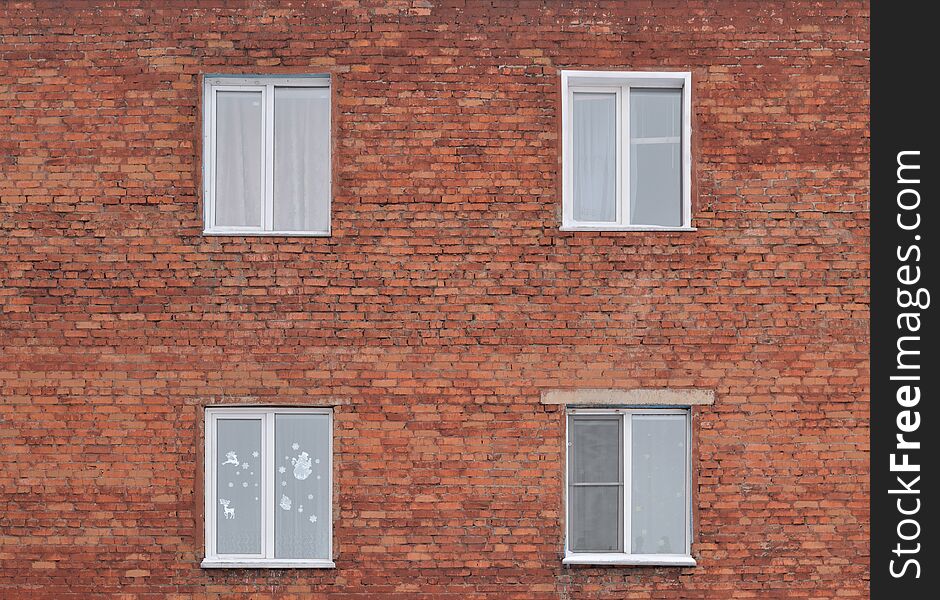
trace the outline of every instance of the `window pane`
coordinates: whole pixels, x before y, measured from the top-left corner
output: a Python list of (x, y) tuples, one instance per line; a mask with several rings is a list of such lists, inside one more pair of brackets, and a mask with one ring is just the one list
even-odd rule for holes
[(217, 423), (216, 444), (216, 469), (217, 553), (222, 554), (261, 554), (261, 484), (262, 464), (261, 421), (256, 419), (219, 419)]
[(650, 138), (677, 137), (681, 135), (681, 89), (641, 89), (633, 88), (630, 96), (631, 138), (636, 139)]
[(621, 419), (619, 415), (609, 416), (571, 416), (569, 436), (572, 443), (570, 456), (570, 468), (569, 475), (571, 483), (620, 483), (622, 474)]
[(572, 110), (573, 190), (573, 215), (575, 220), (581, 222), (616, 222), (616, 173), (617, 97), (615, 93), (574, 93)]
[(577, 552), (622, 552), (623, 515), (622, 504), (622, 486), (605, 486), (599, 487), (579, 486), (569, 488), (569, 507), (570, 529), (569, 550)]
[(640, 554), (685, 554), (688, 510), (686, 499), (687, 471), (687, 421), (684, 415), (635, 415), (632, 420), (631, 521), (632, 552)]
[(630, 95), (630, 223), (636, 225), (682, 226), (681, 184), (681, 90), (675, 89), (660, 90), (642, 89), (632, 89)]
[(330, 525), (329, 502), (329, 444), (330, 428), (328, 415), (275, 415), (275, 487), (274, 491), (275, 515), (275, 556), (279, 558), (328, 558)]
[(329, 224), (330, 174), (329, 170), (330, 144), (330, 101), (329, 88), (275, 87), (274, 173), (274, 229), (281, 231), (327, 231)]
[(262, 95), (260, 91), (218, 91), (216, 97), (216, 123), (215, 226), (248, 226), (261, 227), (263, 223), (263, 174)]

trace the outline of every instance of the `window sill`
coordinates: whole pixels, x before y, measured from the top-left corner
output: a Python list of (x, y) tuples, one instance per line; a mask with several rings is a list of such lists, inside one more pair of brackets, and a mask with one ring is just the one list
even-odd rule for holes
[(201, 563), (201, 568), (290, 568), (317, 569), (328, 569), (335, 568), (335, 564), (332, 560), (326, 559), (263, 559), (205, 558)]
[(562, 561), (565, 565), (627, 566), (660, 566), (683, 567), (693, 567), (697, 565), (695, 559), (687, 555), (657, 554), (633, 554), (611, 553), (581, 553), (573, 554), (569, 553)]
[(607, 231), (612, 232), (696, 232), (698, 228), (685, 226), (679, 227), (641, 226), (603, 225), (563, 225), (559, 230), (566, 232), (590, 231), (597, 232), (603, 232)]
[(202, 233), (207, 236), (237, 236), (241, 237), (254, 236), (271, 236), (294, 237), (331, 237), (331, 231), (321, 232), (285, 231), (233, 230), (204, 230)]

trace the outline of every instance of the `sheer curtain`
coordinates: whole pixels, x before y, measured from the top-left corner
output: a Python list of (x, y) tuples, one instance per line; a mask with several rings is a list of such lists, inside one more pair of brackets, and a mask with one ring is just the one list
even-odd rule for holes
[(217, 91), (216, 96), (216, 127), (215, 226), (246, 226), (261, 227), (263, 223), (263, 130), (262, 95), (261, 91)]
[(572, 115), (573, 147), (573, 215), (575, 220), (581, 222), (616, 222), (616, 162), (617, 158), (616, 139), (618, 132), (616, 127), (617, 97), (615, 93), (586, 93), (574, 92), (573, 97)]
[(275, 514), (275, 557), (280, 558), (329, 558), (330, 504), (329, 469), (330, 461), (329, 450), (330, 428), (328, 415), (300, 415), (278, 414), (275, 419), (275, 481), (274, 492)]
[(330, 103), (329, 88), (309, 88), (275, 87), (274, 176), (274, 229), (280, 231), (325, 231), (329, 229), (330, 167)]

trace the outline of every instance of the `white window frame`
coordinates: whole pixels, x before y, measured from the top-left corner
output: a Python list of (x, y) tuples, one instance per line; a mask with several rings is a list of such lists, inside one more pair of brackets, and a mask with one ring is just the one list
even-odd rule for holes
[[(562, 140), (562, 231), (696, 231), (692, 226), (691, 201), (691, 72), (633, 72), (561, 70)], [(681, 160), (681, 186), (682, 222), (680, 226), (636, 225), (629, 223), (629, 116), (630, 88), (641, 88), (680, 89), (682, 93)], [(613, 93), (617, 94), (617, 182), (617, 222), (578, 222), (574, 218), (573, 147), (573, 96), (575, 92)]]
[[(234, 235), (327, 237), (331, 235), (332, 206), (332, 105), (328, 114), (328, 134), (330, 138), (330, 149), (327, 167), (329, 196), (327, 203), (328, 222), (326, 230), (273, 230), (274, 216), (274, 87), (325, 88), (332, 90), (330, 75), (315, 74), (282, 76), (208, 75), (204, 78), (203, 93), (203, 203), (204, 235)], [(263, 222), (261, 227), (245, 226), (215, 226), (216, 183), (215, 179), (216, 155), (216, 130), (215, 117), (218, 91), (253, 91), (262, 93), (262, 131), (264, 163), (263, 172)]]
[[(202, 568), (334, 568), (333, 552), (333, 411), (329, 408), (231, 407), (208, 407), (205, 412), (204, 494), (205, 498), (205, 557), (201, 564)], [(285, 414), (312, 414), (329, 416), (328, 499), (328, 510), (327, 525), (329, 529), (328, 557), (315, 559), (275, 558), (275, 547), (274, 526), (276, 506), (272, 495), (275, 490), (274, 458), (275, 454), (275, 416)], [(235, 554), (221, 554), (216, 551), (217, 508), (216, 467), (219, 458), (216, 454), (217, 422), (224, 419), (256, 419), (261, 421), (263, 455), (265, 459), (262, 464), (261, 477), (264, 493), (261, 498), (262, 522), (262, 552), (257, 555)]]
[[(565, 543), (563, 564), (659, 566), (693, 567), (697, 563), (691, 555), (691, 544), (693, 533), (693, 518), (691, 496), (691, 411), (687, 408), (638, 407), (634, 408), (568, 408), (565, 413), (565, 456), (564, 493)], [(632, 415), (680, 415), (685, 417), (687, 441), (686, 445), (685, 504), (687, 512), (685, 546), (685, 554), (635, 554), (628, 552), (574, 552), (569, 549), (571, 520), (568, 507), (570, 450), (569, 423), (571, 415), (577, 416), (592, 415), (621, 415), (622, 421), (623, 473), (623, 537), (625, 550), (631, 542), (631, 489)]]

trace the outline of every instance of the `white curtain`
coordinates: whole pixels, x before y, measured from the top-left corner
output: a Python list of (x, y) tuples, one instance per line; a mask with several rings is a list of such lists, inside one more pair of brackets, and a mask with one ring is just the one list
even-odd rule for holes
[(572, 118), (573, 138), (573, 216), (577, 222), (616, 222), (616, 138), (618, 134), (616, 126), (617, 102), (615, 93), (579, 93), (573, 93)]
[(681, 89), (632, 89), (630, 96), (630, 222), (635, 225), (651, 225), (682, 226), (681, 184)]
[(274, 173), (274, 229), (280, 231), (326, 231), (329, 227), (330, 171), (330, 104), (328, 88), (309, 88), (275, 87)]
[(262, 93), (258, 91), (218, 91), (216, 98), (216, 137), (215, 226), (263, 226), (263, 184)]

